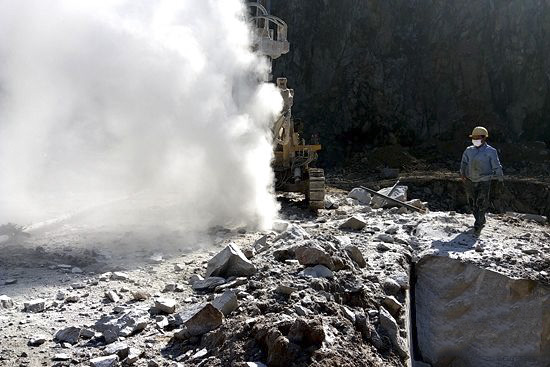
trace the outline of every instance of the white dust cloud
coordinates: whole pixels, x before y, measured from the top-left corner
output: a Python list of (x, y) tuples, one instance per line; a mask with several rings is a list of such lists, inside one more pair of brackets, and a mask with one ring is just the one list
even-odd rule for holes
[(9, 221), (28, 224), (92, 207), (101, 208), (98, 221), (132, 223), (172, 221), (195, 231), (217, 225), (245, 225), (258, 228), (268, 228), (277, 211), (272, 189), (270, 124), (281, 107), (281, 98), (274, 86), (259, 82), (268, 74), (268, 63), (250, 51), (250, 32), (243, 17), (246, 9), (239, 0), (127, 0), (123, 1), (65, 0), (0, 0), (0, 224)]

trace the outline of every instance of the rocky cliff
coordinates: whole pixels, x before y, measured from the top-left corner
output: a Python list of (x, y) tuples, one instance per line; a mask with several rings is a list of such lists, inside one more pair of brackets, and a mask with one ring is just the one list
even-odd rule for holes
[(274, 76), (287, 76), (291, 87), (296, 89), (294, 114), (306, 121), (306, 136), (319, 131), (326, 155), (336, 159), (354, 148), (363, 149), (366, 144), (416, 144), (430, 139), (463, 140), (475, 124), (487, 125), (494, 140), (507, 142), (542, 140), (550, 144), (550, 2), (543, 0), (320, 0), (301, 1), (271, 0), (271, 12), (288, 22), (291, 52), (274, 62)]

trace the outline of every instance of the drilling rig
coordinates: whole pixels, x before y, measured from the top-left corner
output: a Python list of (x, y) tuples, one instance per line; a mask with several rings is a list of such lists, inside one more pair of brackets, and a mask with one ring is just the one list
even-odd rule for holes
[[(324, 209), (325, 179), (323, 169), (311, 167), (318, 158), (318, 152), (322, 149), (320, 144), (306, 144), (298, 131), (296, 122), (291, 113), (294, 97), (294, 90), (287, 87), (287, 78), (276, 78), (276, 84), (285, 103), (279, 116), (272, 126), (274, 155), (272, 165), (275, 175), (275, 187), (277, 191), (299, 192), (304, 194), (310, 208), (314, 210)], [(268, 13), (268, 0), (260, 0), (247, 3), (250, 13), (249, 22), (254, 33), (253, 44), (254, 50), (267, 57), (270, 62), (289, 52), (289, 43), (287, 39), (287, 24), (279, 18)]]

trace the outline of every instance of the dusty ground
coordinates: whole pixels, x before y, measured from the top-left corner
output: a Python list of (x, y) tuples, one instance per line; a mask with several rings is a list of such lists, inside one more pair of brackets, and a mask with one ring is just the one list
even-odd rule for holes
[[(217, 228), (202, 236), (175, 232), (168, 233), (154, 229), (115, 231), (111, 228), (85, 225), (81, 219), (69, 219), (31, 230), (31, 237), (22, 237), (15, 243), (4, 238), (0, 246), (0, 294), (11, 298), (15, 306), (0, 309), (0, 366), (89, 365), (92, 358), (114, 353), (94, 325), (101, 317), (136, 312), (147, 317), (144, 331), (118, 340), (137, 353), (136, 366), (257, 366), (265, 363), (271, 366), (405, 366), (408, 352), (401, 347), (407, 340), (407, 303), (410, 263), (427, 254), (458, 258), (512, 277), (534, 279), (550, 284), (550, 230), (547, 225), (503, 215), (491, 215), (481, 236), (477, 237), (471, 232), (472, 218), (467, 215), (448, 212), (413, 213), (390, 209), (373, 209), (346, 197), (346, 192), (334, 189), (328, 195), (340, 208), (322, 211), (316, 217), (307, 212), (296, 195), (280, 197), (283, 205), (282, 218), (290, 224), (289, 229), (262, 233), (236, 229)], [(189, 280), (193, 274), (204, 276), (207, 262), (231, 241), (244, 250), (258, 270), (254, 275), (239, 279), (232, 287), (238, 299), (238, 307), (225, 317), (220, 327), (201, 336), (174, 337), (180, 328), (174, 314), (218, 296), (225, 290), (194, 291)], [(316, 248), (330, 258), (333, 278), (310, 278), (299, 273), (306, 267), (296, 257), (300, 246)], [(80, 338), (73, 344), (53, 340), (57, 331), (71, 326), (81, 329)], [(177, 301), (176, 313), (164, 313), (155, 308), (155, 300), (161, 297)], [(45, 299), (45, 310), (35, 313), (22, 311), (24, 303), (39, 298)], [(339, 225), (354, 215), (364, 222), (364, 228), (357, 230), (341, 229)], [(356, 246), (366, 261), (366, 267), (360, 266), (356, 257), (350, 255), (349, 246)], [(117, 294), (114, 302), (105, 296), (110, 290)], [(135, 301), (137, 291), (151, 295)], [(120, 360), (129, 352), (119, 349)], [(125, 272), (123, 277), (112, 276), (113, 272)], [(265, 243), (254, 244), (265, 235)], [(282, 285), (291, 289), (284, 291), (276, 288)]]

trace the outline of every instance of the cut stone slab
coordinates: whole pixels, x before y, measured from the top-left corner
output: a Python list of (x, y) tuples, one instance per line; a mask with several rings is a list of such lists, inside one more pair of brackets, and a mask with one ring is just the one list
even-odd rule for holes
[(223, 322), (224, 317), (222, 312), (209, 303), (205, 304), (199, 304), (176, 314), (176, 323), (185, 327), (187, 333), (191, 336), (200, 336), (219, 327)]
[(235, 244), (231, 243), (224, 249), (220, 252), (208, 262), (206, 274), (207, 277), (214, 276), (226, 277), (235, 276), (237, 277), (242, 276), (252, 276), (256, 271), (256, 267), (252, 264)]
[(26, 302), (24, 302), (24, 311), (32, 313), (37, 313), (42, 312), (45, 310), (46, 302), (44, 299), (36, 299)]
[(321, 278), (331, 278), (334, 276), (332, 271), (326, 267), (322, 265), (317, 265), (313, 267), (309, 267), (300, 272), (299, 275), (306, 277)]
[[(549, 337), (550, 323), (550, 287), (545, 283), (528, 279), (518, 279), (459, 260), (441, 256), (426, 256), (417, 262), (416, 270), (415, 297), (417, 334), (418, 345), (424, 360), (434, 366), (443, 365), (448, 362), (449, 350), (453, 350), (453, 358), (463, 366), (504, 367), (547, 367), (550, 360), (550, 341)], [(501, 358), (505, 352), (506, 359)]]
[(365, 205), (369, 205), (371, 201), (371, 195), (365, 190), (361, 188), (354, 188), (348, 193), (348, 197), (357, 200), (360, 204)]
[(155, 308), (162, 312), (169, 314), (170, 314), (174, 313), (178, 304), (176, 300), (167, 298), (160, 298), (156, 300), (155, 301)]
[(90, 360), (90, 363), (92, 367), (112, 367), (117, 366), (118, 362), (118, 356), (116, 355), (109, 355), (111, 356), (98, 357)]
[(353, 245), (349, 245), (345, 247), (346, 252), (353, 261), (361, 268), (365, 268), (367, 265), (366, 261), (364, 258), (362, 253), (358, 247)]
[(300, 246), (295, 249), (295, 255), (300, 264), (305, 266), (324, 265), (330, 269), (334, 269), (334, 263), (330, 255), (326, 253), (323, 249), (318, 246), (317, 245), (306, 245)]
[(197, 280), (193, 283), (192, 288), (197, 291), (201, 291), (214, 289), (215, 288), (226, 283), (225, 279), (221, 277), (208, 277), (205, 279), (201, 280)]
[(226, 316), (238, 308), (238, 301), (237, 294), (233, 291), (227, 290), (221, 295), (217, 297), (212, 301), (212, 305)]
[(358, 231), (363, 229), (366, 225), (366, 221), (361, 218), (357, 216), (353, 216), (348, 219), (343, 223), (340, 226), (341, 229), (355, 230)]
[(69, 328), (62, 329), (57, 332), (54, 337), (56, 341), (61, 342), (65, 342), (71, 344), (76, 344), (80, 338), (81, 330), (81, 328), (75, 327), (67, 327)]
[(14, 305), (13, 300), (9, 297), (6, 295), (1, 295), (0, 298), (0, 309), (8, 309), (13, 307)]

